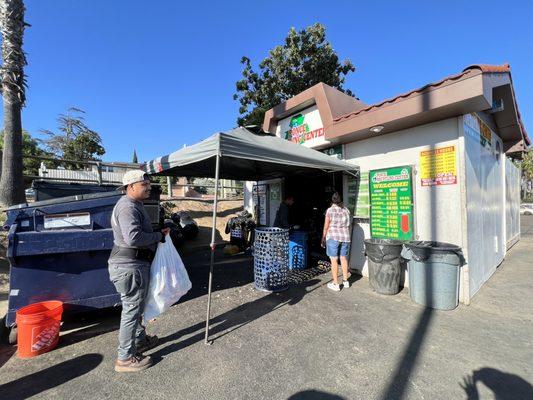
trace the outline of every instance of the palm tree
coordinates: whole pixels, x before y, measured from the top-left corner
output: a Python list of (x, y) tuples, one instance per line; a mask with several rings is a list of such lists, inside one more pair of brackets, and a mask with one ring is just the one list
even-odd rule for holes
[(4, 145), (2, 161), (2, 173), (0, 179), (0, 205), (7, 206), (24, 202), (25, 196), (23, 182), (22, 137), (21, 110), (25, 102), (25, 89), (26, 85), (24, 71), (24, 67), (27, 63), (25, 54), (22, 48), (24, 31), (26, 25), (24, 18), (25, 9), (23, 0), (0, 0), (0, 30), (2, 37), (2, 52), (3, 64), (0, 68), (0, 87), (2, 92), (4, 113)]

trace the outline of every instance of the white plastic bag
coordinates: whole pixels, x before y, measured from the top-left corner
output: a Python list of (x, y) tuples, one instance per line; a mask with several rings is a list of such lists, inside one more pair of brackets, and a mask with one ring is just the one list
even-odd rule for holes
[(151, 264), (150, 281), (144, 312), (144, 320), (148, 321), (158, 316), (169, 308), (191, 289), (192, 285), (182, 261), (169, 236), (167, 234), (165, 243), (159, 243), (157, 249), (154, 259)]

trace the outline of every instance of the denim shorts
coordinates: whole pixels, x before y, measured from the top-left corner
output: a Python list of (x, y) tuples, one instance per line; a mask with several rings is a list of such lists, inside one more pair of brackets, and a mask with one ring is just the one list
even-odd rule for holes
[(348, 257), (350, 248), (350, 243), (348, 242), (340, 242), (332, 239), (328, 239), (326, 242), (326, 252), (327, 256), (332, 257), (337, 257), (341, 256), (344, 257)]

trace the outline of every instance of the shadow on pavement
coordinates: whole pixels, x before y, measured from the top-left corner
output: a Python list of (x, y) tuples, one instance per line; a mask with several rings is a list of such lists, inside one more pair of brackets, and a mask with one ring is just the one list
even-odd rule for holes
[[(277, 293), (273, 293), (242, 305), (211, 319), (210, 330), (210, 339), (214, 341), (229, 333), (238, 329), (285, 305), (295, 305), (308, 293), (320, 287), (320, 285), (310, 290), (306, 288), (316, 285), (321, 282), (319, 279), (314, 279), (297, 286), (292, 287), (286, 291)], [(167, 336), (160, 339), (160, 345), (177, 340), (179, 338), (197, 332), (196, 334), (183, 340), (166, 346), (150, 355), (157, 362), (167, 355), (180, 350), (203, 340), (205, 333), (205, 321), (199, 323)]]
[[(417, 366), (419, 355), (428, 332), (434, 315), (434, 311), (431, 307), (426, 307), (421, 314), (401, 357), (401, 361), (397, 363), (396, 368), (385, 389), (380, 399), (387, 400), (400, 400), (404, 398), (410, 378)], [(431, 214), (427, 222), (430, 229), (430, 236), (425, 240), (437, 240), (438, 236), (437, 212), (438, 206), (437, 197), (438, 191), (434, 190), (430, 190)], [(428, 268), (425, 277), (425, 288), (418, 288), (417, 290), (425, 289), (426, 304), (432, 304), (433, 288), (433, 276), (434, 272), (433, 268)], [(430, 109), (431, 100), (431, 94), (422, 95), (423, 109)], [(412, 286), (408, 291), (415, 290)]]
[(433, 315), (433, 309), (429, 308), (425, 308), (420, 317), (416, 327), (405, 350), (400, 363), (398, 365), (392, 377), (389, 381), (388, 385), (382, 397), (383, 400), (402, 399), (409, 381), (409, 378), (416, 366), (417, 360), (419, 354)]
[(345, 398), (337, 395), (324, 392), (315, 390), (306, 390), (297, 393), (289, 397), (287, 400), (345, 400)]
[(42, 392), (61, 385), (66, 382), (84, 375), (97, 367), (102, 362), (103, 358), (102, 354), (91, 353), (71, 359), (10, 382), (6, 384), (0, 385), (0, 399), (20, 400), (35, 396)]
[(65, 317), (61, 329), (61, 334), (58, 348), (63, 348), (100, 335), (120, 329), (119, 328), (120, 323), (121, 307), (98, 310), (86, 313), (69, 316)]
[(15, 353), (17, 348), (14, 346), (12, 346), (5, 344), (0, 343), (0, 369)]
[[(234, 256), (224, 256), (221, 249), (217, 249), (215, 257), (215, 261), (213, 273), (213, 292), (226, 289), (245, 285), (253, 282), (253, 260), (251, 256), (243, 254), (239, 254)], [(182, 257), (183, 261), (192, 284), (191, 290), (184, 296), (180, 299), (179, 303), (183, 303), (189, 300), (206, 295), (207, 291), (210, 257), (210, 251), (198, 251), (192, 254), (188, 254)]]
[(531, 384), (519, 376), (514, 374), (506, 373), (496, 369), (490, 368), (481, 368), (481, 369), (473, 371), (472, 376), (468, 375), (463, 378), (463, 381), (460, 385), (464, 390), (468, 400), (476, 400), (480, 399), (477, 387), (478, 382), (482, 383), (493, 392), (495, 399), (502, 400), (527, 399), (533, 399), (533, 388)]

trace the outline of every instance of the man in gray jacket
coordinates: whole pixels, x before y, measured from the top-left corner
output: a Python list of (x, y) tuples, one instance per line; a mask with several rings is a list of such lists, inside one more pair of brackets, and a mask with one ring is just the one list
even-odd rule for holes
[(108, 262), (110, 278), (121, 297), (122, 307), (119, 335), (118, 357), (115, 363), (115, 372), (134, 372), (146, 369), (153, 365), (150, 356), (143, 356), (142, 352), (154, 347), (157, 343), (157, 337), (146, 335), (145, 328), (142, 324), (142, 316), (150, 278), (150, 266), (155, 254), (156, 246), (170, 230), (164, 229), (160, 232), (153, 232), (150, 219), (142, 202), (150, 196), (150, 181), (148, 175), (141, 170), (127, 171), (123, 178), (123, 182), (126, 195), (119, 199), (113, 210), (111, 221), (114, 238), (114, 245)]

